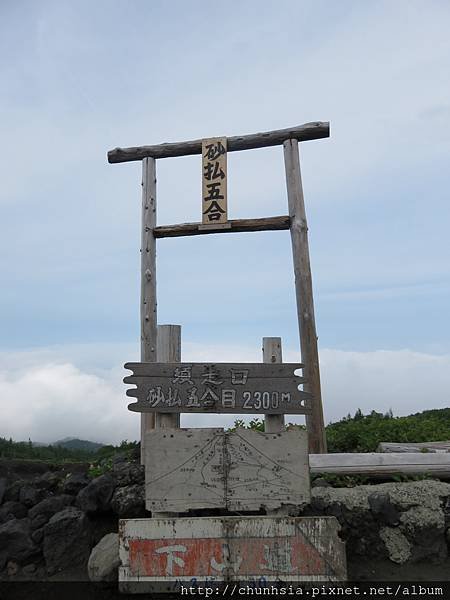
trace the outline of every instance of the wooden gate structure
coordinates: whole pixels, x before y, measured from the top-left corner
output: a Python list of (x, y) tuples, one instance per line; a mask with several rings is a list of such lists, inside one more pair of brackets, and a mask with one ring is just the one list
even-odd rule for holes
[[(132, 373), (123, 382), (136, 386), (126, 391), (136, 401), (127, 407), (141, 414), (141, 460), (145, 467), (145, 501), (152, 518), (120, 520), (119, 528), (119, 591), (135, 593), (183, 591), (183, 585), (202, 582), (228, 585), (232, 582), (262, 582), (343, 581), (346, 577), (345, 548), (338, 535), (339, 526), (335, 517), (297, 517), (299, 509), (311, 502), (309, 452), (325, 455), (326, 451), (306, 219), (299, 160), (298, 141), (329, 137), (329, 124), (317, 122), (283, 130), (238, 137), (207, 139), (109, 151), (109, 162), (143, 161), (141, 273), (141, 362), (124, 364)], [(263, 338), (263, 363), (181, 363), (181, 326), (157, 324), (156, 280), (156, 239), (165, 237), (289, 229), (291, 234), (302, 363), (282, 363), (281, 338)], [(283, 144), (284, 152), (289, 214), (267, 218), (230, 220), (227, 215), (227, 152)], [(202, 222), (160, 226), (156, 222), (156, 159), (202, 153)], [(265, 414), (265, 433), (238, 428), (229, 431), (219, 428), (180, 428), (180, 413)], [(284, 429), (284, 414), (305, 414), (308, 431)]]
[[(108, 162), (115, 163), (142, 160), (142, 226), (141, 251), (141, 363), (176, 363), (180, 361), (180, 328), (176, 326), (157, 326), (156, 273), (156, 240), (160, 238), (225, 233), (283, 230), (290, 230), (293, 257), (297, 310), (302, 362), (303, 372), (303, 390), (309, 397), (309, 410), (286, 408), (285, 412), (295, 412), (305, 414), (310, 453), (320, 454), (327, 452), (324, 425), (318, 353), (308, 241), (308, 232), (301, 175), (298, 142), (329, 137), (329, 122), (313, 122), (290, 128), (248, 135), (126, 148), (116, 148), (108, 152)], [(226, 203), (226, 152), (283, 145), (288, 203), (288, 215), (250, 219), (228, 220)], [(156, 220), (156, 159), (203, 154), (203, 181), (202, 222), (158, 226)], [(141, 456), (145, 455), (145, 433), (156, 427), (179, 427), (179, 414), (175, 410), (141, 411)], [(263, 338), (263, 362), (281, 363), (281, 340), (277, 338)], [(271, 413), (266, 410), (266, 432), (273, 432), (283, 430), (284, 414), (279, 407)], [(129, 383), (137, 383), (135, 373), (127, 379)]]

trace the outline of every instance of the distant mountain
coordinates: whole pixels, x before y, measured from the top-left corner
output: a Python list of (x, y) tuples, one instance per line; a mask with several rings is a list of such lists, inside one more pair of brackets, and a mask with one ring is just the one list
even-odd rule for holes
[(57, 446), (66, 448), (70, 450), (82, 450), (95, 453), (99, 449), (105, 445), (103, 444), (86, 440), (81, 440), (77, 438), (71, 438), (69, 437), (55, 442), (50, 445)]

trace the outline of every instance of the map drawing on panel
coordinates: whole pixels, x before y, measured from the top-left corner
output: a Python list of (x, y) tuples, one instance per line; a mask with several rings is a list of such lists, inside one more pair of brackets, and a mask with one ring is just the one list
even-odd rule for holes
[(285, 505), (299, 505), (307, 502), (310, 494), (307, 437), (304, 431), (288, 431), (276, 434), (268, 434), (242, 429), (227, 433), (221, 429), (180, 429), (167, 431), (154, 429), (146, 434), (146, 505), (148, 510), (175, 512), (206, 508), (220, 508), (232, 511), (272, 509)]

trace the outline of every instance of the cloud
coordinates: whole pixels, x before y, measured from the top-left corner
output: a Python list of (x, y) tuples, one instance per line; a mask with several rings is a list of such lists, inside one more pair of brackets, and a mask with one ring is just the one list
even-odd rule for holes
[[(122, 439), (135, 440), (139, 434), (139, 416), (127, 410), (128, 400), (122, 380), (125, 372), (121, 365), (109, 369), (101, 368), (94, 369), (81, 359), (82, 352), (79, 347), (58, 361), (54, 350), (46, 349), (10, 355), (8, 360), (0, 355), (0, 393), (1, 411), (0, 436), (17, 440), (49, 442), (68, 436), (109, 443), (120, 443)], [(449, 406), (450, 372), (450, 355), (432, 355), (405, 350), (397, 351), (351, 352), (324, 348), (321, 352), (321, 371), (326, 422), (337, 420), (359, 408), (366, 412), (373, 410), (385, 412), (391, 409), (397, 417), (432, 408), (443, 408)], [(182, 360), (189, 361), (260, 362), (259, 350), (253, 348), (218, 345), (209, 347), (186, 343)], [(183, 415), (182, 427), (218, 427), (231, 425), (235, 417), (228, 415)], [(287, 350), (284, 361), (298, 361), (298, 353)], [(86, 347), (87, 356), (94, 356), (97, 348)], [(302, 421), (302, 418), (287, 417), (289, 421)], [(73, 363), (66, 359), (72, 353)], [(117, 348), (111, 356), (117, 357)]]
[(119, 377), (102, 377), (84, 372), (69, 363), (60, 364), (49, 363), (32, 367), (17, 376), (12, 373), (1, 373), (0, 378), (0, 393), (2, 400), (2, 422), (0, 428), (2, 437), (12, 437), (17, 440), (25, 440), (29, 438), (35, 441), (50, 442), (69, 436), (105, 442), (113, 441), (118, 442), (130, 436), (135, 437), (133, 418), (126, 409), (126, 403)]
[[(177, 3), (176, 20), (168, 3), (123, 4), (100, 1), (93, 3), (26, 2), (27, 10), (2, 6), (0, 69), (0, 106), (3, 117), (0, 169), (3, 232), (0, 238), (0, 266), (9, 282), (0, 299), (0, 325), (4, 347), (132, 338), (133, 327), (138, 334), (137, 313), (139, 258), (140, 164), (107, 165), (105, 151), (117, 145), (140, 145), (212, 135), (239, 135), (318, 119), (331, 120), (331, 138), (301, 145), (302, 169), (309, 224), (312, 267), (319, 302), (323, 291), (343, 322), (354, 323), (355, 308), (347, 301), (349, 292), (368, 323), (379, 319), (387, 323), (385, 345), (410, 346), (412, 330), (418, 344), (448, 343), (448, 327), (429, 320), (441, 311), (422, 285), (431, 279), (435, 291), (449, 275), (446, 246), (448, 213), (446, 156), (448, 147), (448, 5), (435, 2), (431, 11), (421, 2), (342, 3), (285, 1), (283, 10), (253, 1), (217, 10), (205, 2)], [(241, 304), (253, 314), (275, 307), (262, 316), (269, 329), (290, 328), (288, 316), (278, 299), (293, 301), (292, 269), (288, 233), (287, 232), (163, 240), (158, 243), (158, 306), (165, 320), (188, 323), (187, 314), (203, 321), (205, 292), (221, 316), (216, 329), (202, 322), (214, 335), (229, 336), (229, 318), (242, 318)], [(282, 148), (229, 154), (229, 217), (234, 218), (283, 214), (287, 209)], [(201, 179), (199, 156), (158, 161), (158, 224), (199, 220)], [(399, 320), (393, 310), (396, 294), (384, 291), (394, 284), (412, 292), (401, 301), (414, 314)], [(226, 41), (227, 53), (210, 49), (204, 38), (213, 23), (216, 40)], [(358, 327), (347, 326), (339, 347), (355, 347), (360, 340), (350, 336)], [(367, 292), (370, 286), (382, 290), (374, 303), (380, 312), (368, 311)], [(364, 334), (365, 350), (378, 347), (378, 340)], [(322, 322), (320, 336), (336, 327), (330, 318)], [(157, 55), (149, 78), (149, 49)], [(8, 50), (18, 37), (22, 41), (12, 56)], [(246, 341), (246, 327), (240, 327), (240, 341)], [(427, 314), (417, 327), (416, 313)], [(402, 327), (391, 327), (393, 317)]]
[(385, 412), (391, 409), (396, 417), (430, 409), (450, 407), (450, 355), (436, 355), (404, 350), (395, 351), (381, 350), (370, 352), (353, 352), (325, 349), (320, 353), (324, 403), (327, 421), (338, 419), (348, 413), (352, 414), (360, 407), (365, 413), (373, 410)]

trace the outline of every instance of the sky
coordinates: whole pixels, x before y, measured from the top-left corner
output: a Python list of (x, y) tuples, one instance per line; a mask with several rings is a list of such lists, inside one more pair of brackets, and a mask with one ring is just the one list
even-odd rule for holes
[[(330, 138), (300, 143), (300, 156), (308, 224), (325, 419), (334, 422), (359, 408), (403, 415), (450, 405), (449, 243), (450, 55), (450, 4), (440, 0), (357, 1), (295, 0), (228, 2), (139, 0), (51, 1), (4, 0), (0, 5), (0, 266), (2, 277), (0, 301), (0, 436), (47, 442), (70, 436), (105, 442), (138, 439), (138, 415), (127, 411), (123, 363), (139, 359), (140, 198), (141, 163), (107, 164), (106, 153), (112, 148), (268, 131), (314, 121), (330, 121)], [(159, 239), (157, 251), (158, 323), (181, 324), (183, 361), (261, 361), (261, 337), (281, 336), (284, 360), (300, 361), (291, 249), (288, 231)], [(288, 213), (282, 148), (276, 147), (228, 154), (228, 218), (266, 217)], [(159, 225), (201, 220), (201, 158), (192, 156), (157, 161)], [(203, 416), (203, 426), (228, 425), (233, 417)], [(183, 416), (183, 426), (199, 425), (198, 417)]]

